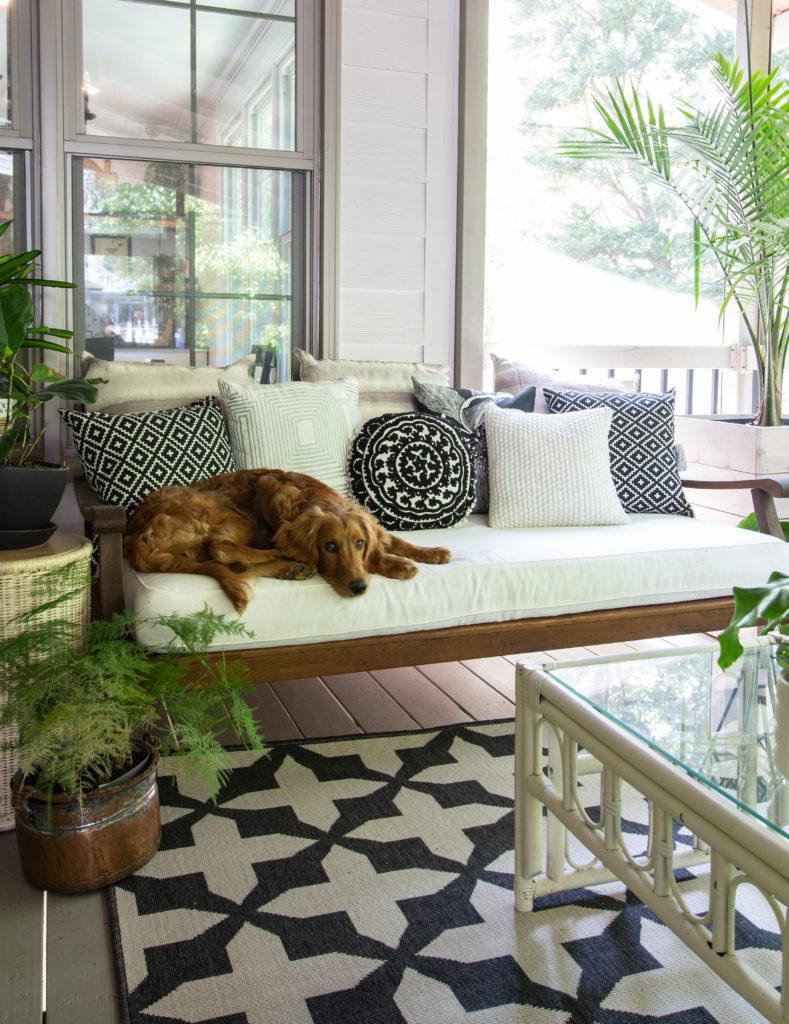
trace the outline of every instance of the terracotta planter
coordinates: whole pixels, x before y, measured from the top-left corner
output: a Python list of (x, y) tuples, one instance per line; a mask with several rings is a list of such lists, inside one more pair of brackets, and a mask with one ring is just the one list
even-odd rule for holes
[[(691, 477), (730, 479), (744, 479), (789, 472), (789, 425), (778, 427), (759, 427), (724, 417), (676, 416), (676, 440), (683, 445), (688, 463), (688, 469), (684, 475)], [(749, 491), (698, 491), (688, 490), (689, 499), (695, 504), (744, 517), (753, 511)], [(789, 500), (776, 502), (780, 518), (789, 518)]]
[(98, 889), (128, 876), (146, 864), (158, 849), (161, 831), (156, 774), (159, 756), (157, 750), (139, 745), (139, 760), (125, 775), (83, 796), (82, 806), (71, 797), (55, 795), (50, 804), (42, 793), (24, 784), (19, 775), (15, 780), (13, 797), (16, 819), (16, 832), (23, 872), (27, 880), (37, 888), (66, 893)]

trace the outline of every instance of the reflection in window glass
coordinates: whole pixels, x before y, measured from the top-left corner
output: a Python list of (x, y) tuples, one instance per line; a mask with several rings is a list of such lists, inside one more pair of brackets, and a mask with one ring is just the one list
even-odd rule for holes
[(11, 74), (10, 27), (11, 12), (8, 2), (0, 5), (0, 127), (12, 127), (12, 122), (11, 89), (10, 90)]
[[(295, 23), (291, 4), (249, 0), (240, 4), (177, 5), (160, 0), (83, 0), (83, 99), (86, 133), (90, 135), (282, 149), (294, 149), (295, 73)], [(272, 99), (264, 113), (260, 108), (254, 118), (249, 113), (265, 90)], [(228, 7), (227, 11), (216, 12), (216, 6)], [(263, 127), (259, 122), (264, 115), (268, 121)]]
[[(14, 220), (14, 214), (15, 155), (9, 152), (0, 151), (0, 225)], [(14, 226), (12, 225), (0, 239), (0, 255), (4, 255), (14, 251)], [(22, 159), (21, 153), (16, 158), (17, 162)]]
[(714, 267), (707, 268), (701, 309), (694, 309), (691, 220), (677, 201), (648, 182), (645, 174), (620, 162), (574, 161), (558, 156), (557, 143), (579, 126), (595, 124), (590, 94), (615, 87), (616, 77), (633, 82), (675, 111), (675, 97), (713, 101), (715, 93), (707, 71), (707, 55), (719, 49), (733, 56), (735, 19), (701, 0), (595, 0), (582, 6), (545, 0), (497, 0), (491, 5), (486, 270), (486, 345), (514, 356), (527, 356), (529, 344), (694, 345), (719, 342), (718, 307), (722, 287)]
[(274, 352), (281, 370), (287, 369), (291, 315), (290, 269), (291, 208), (284, 209), (280, 199), (291, 192), (283, 184), (290, 172), (137, 161), (83, 159), (84, 212), (81, 241), (84, 247), (84, 349), (114, 359), (161, 359), (171, 362), (224, 365), (253, 351)]

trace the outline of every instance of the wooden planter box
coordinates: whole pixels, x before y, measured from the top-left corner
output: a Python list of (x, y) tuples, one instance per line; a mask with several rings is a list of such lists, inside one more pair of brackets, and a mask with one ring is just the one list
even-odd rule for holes
[[(683, 445), (688, 463), (687, 476), (697, 478), (749, 479), (789, 472), (789, 425), (780, 427), (759, 427), (722, 418), (678, 415), (676, 419), (676, 440)], [(704, 491), (688, 489), (686, 493), (692, 503), (712, 509), (745, 517), (753, 510), (748, 491)], [(778, 500), (776, 504), (779, 516), (789, 520), (789, 500)]]

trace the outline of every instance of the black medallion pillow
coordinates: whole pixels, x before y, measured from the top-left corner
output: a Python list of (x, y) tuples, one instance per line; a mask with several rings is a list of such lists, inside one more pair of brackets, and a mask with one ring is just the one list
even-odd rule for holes
[(349, 464), (349, 475), (352, 492), (357, 500), (377, 517), (383, 527), (394, 530), (412, 530), (449, 527), (462, 521), (471, 511), (475, 502), (474, 471), (478, 443), (475, 434), (447, 418), (417, 413), (380, 415), (367, 421), (352, 442)]
[(675, 389), (660, 394), (603, 392), (589, 393), (565, 389), (553, 389), (547, 386), (543, 390), (549, 413), (562, 413), (602, 407), (611, 408), (613, 415), (609, 438), (609, 450), (611, 470), (618, 496), (626, 512), (675, 514), (692, 517), (694, 513), (684, 495), (679, 476), (674, 439)]
[(473, 512), (487, 514), (489, 509), (488, 453), (485, 432), (485, 411), (490, 404), (529, 413), (534, 411), (536, 387), (527, 387), (514, 396), (507, 393), (494, 393), (422, 382), (413, 376), (412, 382), (417, 408), (421, 411), (447, 416), (478, 435), (478, 453), (475, 465), (475, 477), (476, 499)]
[(70, 411), (63, 413), (63, 419), (72, 428), (75, 447), (80, 457), (88, 483), (105, 502), (123, 505), (130, 517), (149, 493), (169, 485), (185, 485), (235, 469), (220, 403), (214, 396), (190, 404), (160, 411), (131, 414), (112, 414)]

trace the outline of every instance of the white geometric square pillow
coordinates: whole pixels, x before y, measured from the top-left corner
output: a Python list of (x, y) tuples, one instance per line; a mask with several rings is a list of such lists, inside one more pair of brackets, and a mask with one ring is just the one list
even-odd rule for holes
[(237, 469), (269, 468), (303, 473), (314, 477), (346, 496), (350, 494), (347, 477), (347, 459), (350, 442), (362, 423), (358, 405), (358, 385), (355, 379), (313, 383), (293, 382), (260, 386), (220, 380), (219, 386), (227, 420), (233, 455)]

